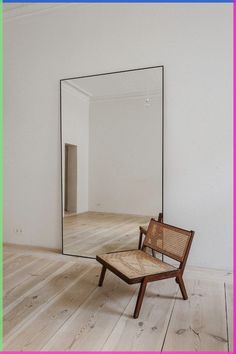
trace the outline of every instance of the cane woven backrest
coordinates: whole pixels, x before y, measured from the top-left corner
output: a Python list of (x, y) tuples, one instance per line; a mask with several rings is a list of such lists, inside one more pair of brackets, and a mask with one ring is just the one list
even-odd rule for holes
[(191, 231), (184, 230), (170, 225), (159, 222), (154, 219), (151, 219), (148, 228), (147, 233), (144, 240), (143, 246), (148, 247), (156, 251), (176, 260), (183, 263), (190, 241), (191, 243), (191, 238), (192, 234)]

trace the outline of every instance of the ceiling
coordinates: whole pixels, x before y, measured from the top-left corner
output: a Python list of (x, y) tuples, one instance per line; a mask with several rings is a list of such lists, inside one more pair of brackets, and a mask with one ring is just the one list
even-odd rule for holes
[(86, 3), (39, 3), (41, 2), (35, 3), (37, 2), (33, 3), (28, 2), (30, 3), (3, 3), (3, 17), (4, 21), (6, 21), (20, 17), (28, 15), (33, 15), (43, 13), (46, 11), (49, 11), (62, 8), (69, 6), (73, 6), (82, 7), (86, 6)]
[(146, 96), (157, 95), (161, 94), (162, 86), (162, 73), (161, 68), (153, 68), (155, 69), (150, 69), (130, 71), (114, 74), (94, 76), (91, 77), (74, 79), (64, 81), (64, 83), (68, 84), (77, 90), (89, 97), (93, 99), (102, 99), (123, 97)]
[(18, 8), (21, 8), (28, 5), (24, 3), (3, 3), (3, 12), (11, 11)]

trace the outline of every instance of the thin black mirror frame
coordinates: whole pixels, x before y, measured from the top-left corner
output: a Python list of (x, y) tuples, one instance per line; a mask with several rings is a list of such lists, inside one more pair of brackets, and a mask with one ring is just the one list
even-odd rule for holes
[[(61, 223), (62, 245), (62, 254), (65, 255), (79, 257), (83, 258), (96, 259), (96, 257), (92, 257), (88, 256), (64, 253), (63, 230), (63, 187), (64, 189), (63, 182), (63, 160), (62, 162), (63, 157), (62, 134), (63, 134), (62, 127), (62, 85), (63, 81), (73, 80), (78, 79), (91, 77), (95, 77), (105, 75), (117, 74), (122, 73), (136, 71), (161, 68), (162, 84), (162, 99), (161, 97), (162, 103), (161, 113), (162, 119), (162, 145), (161, 143), (162, 149), (162, 183), (161, 181), (162, 187), (162, 208), (161, 212), (163, 216), (163, 222), (164, 220), (164, 65), (158, 65), (156, 66), (152, 66), (133, 69), (130, 69), (110, 72), (95, 74), (73, 77), (65, 78), (60, 80), (60, 88), (59, 92), (60, 98), (60, 110), (59, 108), (60, 116), (60, 162), (61, 164), (60, 169), (61, 177), (60, 175), (61, 181)], [(137, 246), (138, 244), (138, 231), (137, 233)]]

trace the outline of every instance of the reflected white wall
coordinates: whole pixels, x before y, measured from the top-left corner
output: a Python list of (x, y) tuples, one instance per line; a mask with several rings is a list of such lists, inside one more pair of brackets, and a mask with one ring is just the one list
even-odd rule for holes
[(90, 111), (89, 136), (90, 145), (89, 174), (89, 209), (93, 211), (99, 211), (141, 215), (156, 216), (162, 209), (162, 125), (161, 96), (152, 96), (149, 106), (145, 102), (145, 97), (127, 98), (108, 100), (103, 100), (91, 101)]

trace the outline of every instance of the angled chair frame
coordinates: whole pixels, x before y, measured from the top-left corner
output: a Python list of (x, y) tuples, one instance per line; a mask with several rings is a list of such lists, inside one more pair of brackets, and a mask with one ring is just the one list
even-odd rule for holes
[[(183, 279), (183, 274), (186, 264), (193, 238), (194, 234), (194, 231), (189, 231), (167, 224), (161, 222), (154, 219), (151, 219), (147, 230), (140, 227), (139, 251), (135, 250), (112, 252), (104, 255), (96, 256), (97, 261), (102, 264), (102, 268), (98, 285), (102, 286), (107, 268), (127, 283), (130, 284), (140, 283), (140, 286), (136, 304), (133, 317), (138, 318), (142, 304), (147, 284), (156, 281), (169, 278), (174, 278), (179, 285), (182, 296), (184, 300), (188, 299), (187, 293)], [(154, 274), (149, 274), (144, 276), (130, 277), (125, 274), (107, 261), (106, 259), (109, 255), (114, 256), (123, 252), (142, 252), (146, 253), (147, 248), (151, 249), (154, 253), (156, 251), (162, 254), (179, 262), (179, 266), (178, 268), (170, 266), (172, 270), (160, 272)], [(155, 259), (156, 259), (153, 254), (148, 256)], [(145, 236), (143, 243), (142, 242), (143, 233)], [(167, 263), (159, 261), (160, 263), (167, 264)]]

